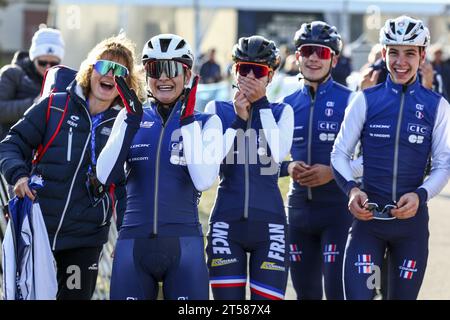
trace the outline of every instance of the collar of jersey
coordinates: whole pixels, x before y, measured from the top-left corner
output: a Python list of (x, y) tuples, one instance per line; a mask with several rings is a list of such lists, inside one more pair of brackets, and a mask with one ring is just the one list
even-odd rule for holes
[[(333, 80), (331, 76), (328, 80), (320, 84), (317, 89), (318, 89), (317, 92), (319, 95), (326, 93), (333, 84)], [(309, 90), (310, 86), (305, 84), (304, 84), (302, 89), (302, 93), (306, 95), (309, 95)]]
[[(401, 94), (403, 89), (403, 85), (394, 83), (391, 78), (390, 74), (388, 74), (388, 75), (385, 82), (386, 88), (388, 88), (390, 92), (397, 95), (397, 94)], [(420, 84), (419, 77), (416, 77), (415, 81), (407, 87), (407, 91), (409, 94), (413, 94), (414, 92), (420, 88)]]

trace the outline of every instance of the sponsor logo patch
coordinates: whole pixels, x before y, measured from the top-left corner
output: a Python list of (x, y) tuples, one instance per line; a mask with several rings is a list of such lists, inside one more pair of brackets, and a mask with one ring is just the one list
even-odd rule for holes
[(217, 259), (212, 259), (211, 263), (211, 267), (218, 267), (231, 264), (236, 263), (238, 262), (237, 258), (226, 259), (222, 258), (215, 258)]
[(264, 261), (261, 265), (261, 267), (260, 268), (265, 270), (280, 271), (285, 271), (285, 267), (284, 266), (280, 266), (276, 264), (273, 262)]

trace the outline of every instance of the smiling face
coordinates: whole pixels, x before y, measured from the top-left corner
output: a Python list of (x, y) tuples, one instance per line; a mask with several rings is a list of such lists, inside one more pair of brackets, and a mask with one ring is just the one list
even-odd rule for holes
[(189, 82), (191, 76), (191, 72), (188, 68), (184, 68), (183, 72), (172, 78), (168, 77), (163, 71), (158, 79), (147, 77), (147, 84), (153, 96), (160, 102), (164, 105), (170, 105), (176, 101), (182, 93), (184, 89), (185, 84)]
[(425, 60), (425, 50), (420, 50), (420, 48), (416, 46), (389, 45), (382, 50), (383, 59), (385, 60), (393, 82), (399, 84), (405, 85), (411, 83), (416, 79), (418, 70), (420, 65)]
[[(109, 70), (105, 75), (102, 75), (94, 69), (92, 72), (90, 80), (90, 86), (91, 88), (89, 100), (91, 100), (94, 98), (100, 101), (111, 104), (118, 95), (117, 89), (115, 88), (113, 70)], [(127, 67), (125, 60), (115, 57), (108, 55), (106, 55), (97, 60), (108, 60), (119, 63)]]

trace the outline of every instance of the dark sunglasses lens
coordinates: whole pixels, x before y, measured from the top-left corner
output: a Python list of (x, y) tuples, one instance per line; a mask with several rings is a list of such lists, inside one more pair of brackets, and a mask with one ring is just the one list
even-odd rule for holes
[(238, 73), (242, 76), (246, 76), (252, 71), (256, 78), (260, 78), (268, 75), (269, 71), (269, 67), (253, 64), (238, 64), (237, 67)]
[(366, 207), (367, 210), (372, 211), (376, 211), (378, 209), (378, 205), (374, 203), (367, 203), (365, 207)]
[(326, 47), (316, 46), (303, 46), (300, 48), (300, 52), (301, 56), (308, 58), (315, 52), (318, 57), (318, 58), (326, 60), (331, 58), (331, 49)]
[(247, 76), (249, 72), (250, 74), (251, 69), (250, 65), (246, 64), (238, 64), (237, 66), (237, 70), (240, 75), (243, 76)]
[(59, 64), (59, 62), (49, 61), (42, 60), (38, 60), (37, 62), (40, 67), (46, 67), (48, 65), (51, 67), (55, 66)]
[(183, 73), (184, 66), (181, 62), (169, 60), (162, 60), (158, 61), (152, 61), (146, 64), (146, 69), (148, 77), (156, 79), (160, 78), (163, 72), (169, 78), (173, 78)]

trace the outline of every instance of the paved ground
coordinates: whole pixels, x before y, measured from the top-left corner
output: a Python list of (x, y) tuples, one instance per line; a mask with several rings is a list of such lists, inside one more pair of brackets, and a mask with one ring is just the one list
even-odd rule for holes
[(450, 299), (450, 279), (449, 275), (450, 265), (450, 183), (446, 187), (438, 196), (431, 200), (429, 205), (430, 209), (430, 229), (429, 254), (428, 265), (421, 291), (419, 294), (419, 299), (433, 299), (446, 300)]

